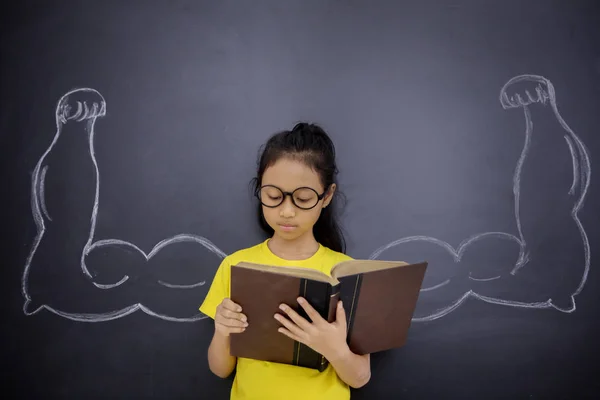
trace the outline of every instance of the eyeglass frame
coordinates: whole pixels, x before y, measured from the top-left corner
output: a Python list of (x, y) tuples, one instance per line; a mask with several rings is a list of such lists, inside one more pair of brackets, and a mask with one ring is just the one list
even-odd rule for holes
[[(283, 191), (282, 189), (274, 185), (264, 185), (256, 189), (255, 194), (259, 201), (262, 205), (268, 208), (276, 208), (285, 202), (286, 197), (289, 196), (293, 204), (298, 208), (302, 210), (310, 210), (316, 207), (319, 203), (325, 196), (329, 190), (329, 186), (321, 195), (314, 189), (310, 187), (299, 187), (290, 192)], [(293, 194), (300, 189), (308, 189), (313, 191), (317, 196), (317, 201), (312, 207), (306, 208), (300, 206), (295, 202)], [(273, 206), (265, 205), (262, 201), (259, 194), (264, 187), (272, 187), (277, 189), (283, 194), (281, 202), (278, 204)]]

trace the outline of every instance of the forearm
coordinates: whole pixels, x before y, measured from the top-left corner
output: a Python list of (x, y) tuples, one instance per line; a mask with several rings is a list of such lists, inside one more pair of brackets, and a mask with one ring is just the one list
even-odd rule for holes
[(236, 363), (236, 357), (230, 355), (230, 336), (224, 336), (215, 331), (208, 350), (208, 361), (210, 370), (216, 375), (222, 378), (228, 377), (234, 370)]
[(339, 354), (334, 356), (328, 360), (335, 370), (339, 378), (351, 387), (355, 388), (359, 388), (367, 384), (371, 377), (370, 358), (370, 354), (362, 355), (358, 355), (354, 353), (347, 347)]

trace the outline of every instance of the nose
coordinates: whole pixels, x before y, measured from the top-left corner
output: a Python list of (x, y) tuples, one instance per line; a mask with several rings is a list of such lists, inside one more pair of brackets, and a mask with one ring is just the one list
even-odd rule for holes
[(280, 212), (280, 216), (284, 218), (291, 218), (295, 216), (295, 207), (293, 203), (291, 198), (286, 198), (281, 206)]

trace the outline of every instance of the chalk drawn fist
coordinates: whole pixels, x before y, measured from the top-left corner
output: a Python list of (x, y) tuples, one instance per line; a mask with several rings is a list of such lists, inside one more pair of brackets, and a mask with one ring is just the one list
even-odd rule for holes
[(57, 107), (56, 116), (58, 121), (64, 124), (68, 121), (75, 121), (80, 122), (89, 119), (94, 119), (106, 115), (106, 103), (102, 95), (94, 89), (85, 88), (81, 88), (68, 93), (61, 98)]
[(541, 77), (525, 75), (513, 78), (508, 81), (501, 90), (500, 99), (501, 104), (504, 109), (515, 108), (526, 106), (536, 103), (546, 104), (554, 95), (552, 86), (549, 87), (547, 80)]

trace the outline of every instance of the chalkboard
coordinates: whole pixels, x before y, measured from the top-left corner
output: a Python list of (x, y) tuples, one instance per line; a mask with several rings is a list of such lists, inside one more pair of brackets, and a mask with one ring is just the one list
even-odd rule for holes
[(373, 355), (371, 382), (351, 394), (353, 399), (553, 398), (564, 399), (597, 398), (600, 386), (597, 382), (600, 278), (595, 267), (600, 241), (598, 187), (594, 163), (600, 148), (600, 6), (594, 1), (289, 1), (51, 1), (6, 3), (2, 12), (1, 143), (3, 258), (2, 266), (4, 387), (23, 398), (92, 399), (227, 399), (233, 378), (219, 379), (208, 370), (206, 352), (213, 330), (211, 320), (198, 311), (217, 266), (226, 255), (264, 240), (254, 218), (255, 202), (248, 189), (259, 147), (271, 134), (303, 120), (320, 124), (336, 142), (340, 173), (339, 188), (347, 200), (341, 217), (351, 257), (427, 261), (429, 265), (406, 347)]

